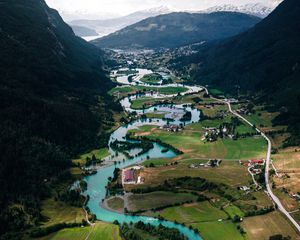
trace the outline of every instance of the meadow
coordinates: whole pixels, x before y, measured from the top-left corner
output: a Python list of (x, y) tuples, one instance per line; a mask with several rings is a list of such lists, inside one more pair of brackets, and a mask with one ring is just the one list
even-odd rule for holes
[(122, 240), (119, 230), (118, 226), (111, 224), (101, 222), (97, 222), (94, 226), (71, 228), (64, 229), (52, 234), (42, 238), (39, 238), (39, 240), (81, 240), (85, 239), (92, 240)]
[(158, 192), (154, 192), (143, 194), (138, 194), (130, 195), (128, 198), (129, 209), (130, 211), (134, 211), (149, 210), (162, 207), (185, 202), (190, 201), (196, 201), (198, 197), (189, 193), (175, 193), (171, 192), (157, 191)]

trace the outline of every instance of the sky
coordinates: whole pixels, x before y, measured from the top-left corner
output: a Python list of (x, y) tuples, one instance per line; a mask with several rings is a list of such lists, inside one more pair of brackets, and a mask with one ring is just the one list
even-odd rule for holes
[(258, 2), (270, 7), (280, 0), (45, 0), (49, 6), (58, 10), (63, 14), (67, 15), (70, 14), (86, 15), (95, 16), (106, 18), (109, 16), (113, 17), (118, 16), (126, 15), (136, 11), (147, 9), (154, 8), (162, 6), (167, 7), (171, 10), (176, 11), (192, 10), (193, 11), (202, 10), (214, 6), (227, 4), (240, 5)]

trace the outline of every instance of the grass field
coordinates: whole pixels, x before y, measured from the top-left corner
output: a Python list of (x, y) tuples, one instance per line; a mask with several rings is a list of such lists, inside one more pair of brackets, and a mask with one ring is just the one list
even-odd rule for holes
[(42, 202), (42, 209), (41, 213), (47, 220), (41, 224), (44, 226), (47, 226), (54, 225), (54, 224), (66, 222), (67, 223), (82, 222), (82, 219), (85, 219), (85, 214), (82, 208), (73, 207), (65, 203), (60, 201), (56, 201), (53, 199), (48, 199)]
[(108, 200), (107, 199), (107, 203), (108, 207), (114, 210), (119, 211), (123, 211), (124, 205), (124, 201), (123, 199), (118, 197), (113, 197), (115, 198), (112, 198)]
[(219, 222), (217, 221), (211, 222), (195, 223), (191, 224), (193, 227), (198, 229), (200, 233), (201, 236), (206, 240), (213, 240), (217, 239), (228, 240), (244, 240), (244, 238), (241, 234), (237, 228), (237, 226), (230, 220), (224, 220), (226, 221)]
[[(192, 163), (203, 163), (203, 160), (195, 160), (183, 160), (179, 161), (177, 165), (162, 166), (157, 164), (155, 168), (146, 168), (141, 172), (141, 176), (145, 178), (145, 181), (143, 185), (131, 186), (131, 188), (143, 187), (148, 186), (155, 186), (161, 184), (166, 180), (174, 178), (178, 178), (187, 176), (196, 177), (201, 177), (206, 179), (212, 182), (219, 183), (225, 183), (230, 186), (235, 187), (243, 185), (249, 185), (249, 182), (252, 182), (246, 168), (240, 165), (234, 161), (223, 161), (220, 167), (216, 168), (191, 168), (188, 166)], [(158, 162), (165, 160), (158, 160)], [(154, 163), (157, 160), (153, 160)]]
[(244, 213), (236, 206), (231, 204), (229, 205), (225, 207), (224, 206), (224, 210), (230, 217), (232, 220), (235, 216), (239, 216), (240, 218), (244, 217)]
[(143, 109), (143, 107), (147, 108), (159, 103), (162, 99), (158, 100), (153, 99), (146, 97), (144, 98), (139, 98), (135, 100), (132, 101), (132, 103), (131, 108), (134, 109)]
[[(148, 137), (158, 138), (164, 142), (170, 144), (184, 152), (183, 158), (210, 158), (233, 159), (242, 159), (261, 158), (265, 157), (266, 149), (266, 141), (261, 137), (254, 138), (252, 137), (246, 138), (242, 138), (236, 141), (229, 139), (220, 139), (216, 142), (208, 143), (202, 141), (203, 135), (202, 123), (196, 123), (189, 126), (183, 131), (178, 133), (168, 132), (157, 129), (153, 131), (149, 132)], [(139, 128), (141, 129), (130, 131), (134, 133), (145, 132), (145, 128)]]
[(162, 94), (169, 95), (185, 92), (188, 90), (186, 87), (155, 87), (137, 86), (127, 86), (125, 87), (116, 87), (109, 91), (110, 96), (111, 95), (115, 95), (119, 93), (122, 96), (126, 96), (130, 93), (134, 93), (138, 91), (153, 91), (158, 92)]
[(147, 84), (157, 84), (162, 80), (162, 76), (160, 74), (156, 73), (152, 74), (148, 74), (143, 76), (140, 80), (141, 81)]
[(165, 218), (172, 221), (178, 221), (179, 223), (183, 223), (187, 226), (192, 226), (195, 228), (199, 229), (200, 235), (206, 240), (223, 239), (221, 240), (243, 239), (242, 235), (238, 231), (235, 224), (230, 220), (225, 220), (228, 218), (227, 214), (223, 211), (217, 208), (213, 207), (210, 203), (206, 201), (206, 202), (187, 204), (183, 206), (168, 208), (158, 213)]
[(245, 212), (248, 211), (253, 211), (257, 209), (261, 209), (272, 206), (272, 203), (268, 197), (263, 191), (258, 191), (260, 192), (253, 192), (252, 195), (256, 199), (242, 199), (235, 202), (233, 203), (238, 207), (243, 211)]
[(92, 157), (94, 154), (97, 159), (102, 159), (110, 155), (109, 154), (108, 148), (102, 148), (100, 149), (96, 149), (89, 152), (81, 155), (76, 159), (73, 160), (73, 163), (83, 165), (86, 163), (86, 159), (87, 157), (92, 158)]
[(264, 239), (268, 240), (270, 236), (278, 234), (282, 234), (284, 236), (290, 236), (292, 240), (300, 239), (300, 237), (295, 231), (284, 217), (278, 212), (272, 212), (267, 214), (260, 216), (245, 218), (241, 226), (246, 230), (248, 239), (253, 240), (260, 239)]
[(38, 239), (41, 240), (82, 240), (86, 239), (91, 240), (122, 240), (121, 236), (120, 235), (118, 226), (111, 224), (101, 222), (97, 222), (95, 226), (91, 227), (71, 228), (61, 230), (55, 233), (45, 237)]
[(164, 118), (165, 114), (163, 113), (148, 113), (146, 114), (147, 118), (161, 118), (159, 119)]
[(136, 194), (129, 196), (128, 200), (129, 202), (129, 210), (134, 211), (144, 210), (148, 210), (169, 205), (172, 205), (178, 203), (182, 203), (188, 201), (195, 201), (198, 197), (189, 193), (176, 193), (168, 192), (156, 191), (158, 192), (153, 192), (145, 194)]
[(209, 88), (208, 90), (210, 94), (212, 94), (214, 96), (219, 96), (224, 95), (224, 92), (222, 90), (214, 88)]

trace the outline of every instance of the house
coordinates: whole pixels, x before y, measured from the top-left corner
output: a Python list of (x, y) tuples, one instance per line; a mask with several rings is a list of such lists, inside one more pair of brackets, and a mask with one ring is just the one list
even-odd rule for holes
[(129, 182), (135, 182), (135, 173), (134, 175), (135, 171), (132, 169), (128, 169), (124, 170), (124, 179), (123, 177), (124, 182), (128, 183)]
[(249, 161), (251, 162), (249, 163), (254, 164), (264, 164), (264, 160), (260, 160), (262, 159), (258, 160), (260, 159), (254, 159)]
[(243, 191), (247, 191), (251, 189), (250, 188), (246, 186), (242, 186), (238, 188)]

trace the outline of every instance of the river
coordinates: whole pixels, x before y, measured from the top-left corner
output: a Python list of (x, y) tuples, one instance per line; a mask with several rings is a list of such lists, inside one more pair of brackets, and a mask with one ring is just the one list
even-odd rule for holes
[[(162, 151), (163, 147), (156, 143), (154, 143), (154, 148), (144, 154), (139, 156), (135, 156), (131, 159), (127, 159), (125, 155), (121, 154), (117, 154), (110, 148), (110, 156), (105, 159), (106, 165), (98, 169), (97, 174), (85, 177), (85, 181), (87, 182), (87, 191), (83, 194), (91, 196), (87, 204), (87, 205), (92, 213), (96, 215), (98, 220), (109, 222), (117, 220), (121, 223), (128, 223), (141, 221), (145, 223), (149, 223), (156, 226), (160, 224), (166, 227), (177, 229), (191, 240), (201, 240), (201, 237), (188, 228), (170, 221), (162, 221), (155, 218), (143, 216), (132, 216), (109, 211), (105, 209), (101, 206), (102, 201), (106, 196), (106, 187), (108, 183), (108, 178), (113, 176), (114, 169), (117, 167), (121, 169), (143, 161), (150, 157), (151, 159), (166, 158), (172, 158), (176, 156), (174, 152), (170, 150), (167, 152)], [(185, 125), (200, 121), (200, 112), (190, 106), (180, 104), (178, 105), (161, 105), (142, 110), (135, 110), (131, 108), (131, 100), (134, 100), (137, 96), (123, 98), (120, 102), (124, 110), (128, 112), (136, 111), (137, 114), (150, 113), (164, 113), (166, 118), (173, 118), (172, 124), (177, 125), (183, 124), (180, 119), (186, 111), (190, 111), (192, 114), (192, 120), (185, 122)], [(160, 119), (145, 119), (143, 120), (137, 120), (129, 124), (122, 126), (111, 134), (109, 142), (117, 140), (121, 141), (125, 141), (125, 137), (128, 131), (146, 125), (153, 125), (162, 126), (168, 123), (167, 121)], [(128, 80), (128, 75), (115, 76), (117, 80), (120, 84), (129, 85), (151, 86), (148, 84), (143, 84), (140, 80), (145, 74), (152, 73), (152, 71), (147, 69), (136, 69), (139, 71), (130, 83)], [(188, 86), (184, 86), (188, 89), (184, 94), (196, 93), (202, 90), (200, 87)], [(148, 94), (146, 97), (161, 98), (171, 97), (175, 95), (165, 95), (156, 93)], [(169, 84), (165, 85), (160, 85), (157, 87), (178, 86), (183, 86), (180, 84)], [(116, 75), (116, 71), (111, 74)], [(114, 164), (115, 160), (119, 163)]]

